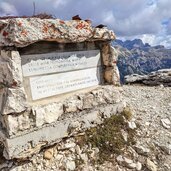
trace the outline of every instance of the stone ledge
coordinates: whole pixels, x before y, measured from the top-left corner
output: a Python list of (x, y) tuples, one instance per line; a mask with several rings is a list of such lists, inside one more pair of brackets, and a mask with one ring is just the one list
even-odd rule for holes
[(109, 30), (106, 28), (93, 28), (90, 23), (83, 20), (78, 21), (78, 20), (65, 21), (58, 19), (51, 19), (29, 18), (12, 18), (14, 19), (10, 19), (0, 20), (0, 28), (1, 26), (0, 35), (0, 46), (10, 46), (23, 47), (36, 42), (41, 41), (54, 41), (62, 43), (68, 43), (81, 42), (88, 41), (107, 40), (111, 40), (115, 39), (115, 35), (114, 35), (113, 31)]
[(15, 89), (11, 88), (2, 88), (4, 89), (0, 89), (0, 102), (1, 100), (0, 107), (0, 114), (2, 115), (6, 115), (12, 113), (20, 113), (26, 110), (28, 105), (26, 103), (26, 97), (25, 93), (24, 88), (19, 88)]
[(39, 150), (43, 147), (54, 144), (62, 139), (62, 138), (74, 135), (80, 132), (82, 132), (91, 127), (93, 127), (103, 122), (103, 119), (109, 117), (114, 114), (121, 113), (126, 105), (124, 102), (119, 102), (121, 103), (107, 105), (104, 107), (99, 107), (99, 109), (88, 113), (82, 116), (77, 117), (72, 119), (68, 119), (60, 121), (53, 125), (45, 127), (40, 129), (18, 137), (9, 139), (6, 139), (5, 136), (0, 136), (4, 138), (3, 141), (5, 147), (4, 150), (4, 154), (5, 158), (9, 159), (14, 158), (24, 158), (30, 156), (35, 153), (39, 152)]
[(119, 87), (117, 88), (113, 86), (101, 86), (95, 89), (94, 89), (89, 92), (85, 93), (78, 93), (62, 101), (49, 103), (45, 105), (34, 105), (26, 110), (26, 111), (19, 113), (14, 113), (6, 115), (2, 115), (1, 117), (3, 118), (4, 122), (4, 126), (6, 130), (7, 137), (13, 137), (20, 136), (29, 132), (48, 126), (57, 122), (57, 121), (61, 121), (67, 119), (65, 118), (69, 118), (71, 119), (75, 117), (80, 117), (81, 115), (85, 115), (86, 113), (97, 109), (108, 104), (112, 104), (114, 105), (117, 103), (121, 102), (123, 100), (121, 94), (122, 88)]

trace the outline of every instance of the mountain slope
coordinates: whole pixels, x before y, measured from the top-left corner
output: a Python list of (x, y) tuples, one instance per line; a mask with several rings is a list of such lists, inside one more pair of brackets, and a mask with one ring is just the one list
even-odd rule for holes
[(113, 44), (117, 50), (119, 54), (118, 62), (118, 66), (120, 73), (122, 82), (124, 81), (124, 77), (125, 75), (136, 74), (146, 74), (150, 72), (155, 71), (160, 69), (171, 68), (171, 49), (167, 49), (163, 46), (155, 46), (153, 47), (148, 44), (143, 44), (142, 40), (138, 39), (136, 39), (132, 41), (126, 41), (116, 40)]

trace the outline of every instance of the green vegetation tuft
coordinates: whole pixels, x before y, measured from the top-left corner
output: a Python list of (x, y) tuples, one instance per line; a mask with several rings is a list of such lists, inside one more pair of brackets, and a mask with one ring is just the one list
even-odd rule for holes
[(121, 116), (122, 114), (129, 122), (132, 118), (132, 114), (133, 116), (131, 109), (129, 107), (125, 107), (123, 111), (121, 112)]
[[(98, 162), (100, 163), (104, 163), (104, 161), (108, 161), (113, 159), (112, 158), (113, 154), (122, 154), (126, 146), (130, 145), (135, 144), (134, 135), (135, 137), (135, 130), (128, 128), (127, 124), (127, 120), (130, 120), (132, 116), (132, 112), (129, 108), (125, 108), (123, 112), (120, 114), (111, 116), (111, 117), (104, 120), (103, 124), (100, 125), (96, 127), (90, 129), (86, 131), (85, 135), (81, 137), (77, 137), (77, 141), (80, 146), (84, 146), (86, 144), (90, 145), (93, 147), (97, 147), (99, 150), (99, 157)], [(122, 134), (121, 130), (123, 130), (128, 133), (127, 141), (125, 141)]]

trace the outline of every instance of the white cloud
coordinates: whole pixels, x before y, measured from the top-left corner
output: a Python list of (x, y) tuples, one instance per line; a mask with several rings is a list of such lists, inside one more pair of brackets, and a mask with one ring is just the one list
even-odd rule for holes
[(50, 4), (54, 4), (53, 5), (54, 8), (58, 8), (65, 5), (70, 1), (68, 0), (44, 0), (46, 1)]
[[(91, 19), (94, 25), (101, 23), (107, 24), (109, 28), (113, 29), (118, 37), (131, 37), (133, 38), (141, 36), (145, 41), (145, 39), (150, 42), (154, 42), (158, 43), (160, 41), (165, 44), (169, 44), (170, 40), (171, 30), (171, 23), (163, 27), (162, 21), (171, 17), (171, 9), (170, 11), (171, 4), (171, 0), (130, 0), (132, 1), (124, 0), (63, 0), (35, 0), (31, 1), (15, 0), (0, 0), (0, 16), (8, 13), (15, 15), (17, 14), (17, 10), (19, 15), (33, 15), (33, 1), (36, 5), (36, 13), (45, 12), (53, 15), (58, 18), (70, 20), (72, 16), (78, 14), (84, 19)], [(154, 39), (153, 36), (159, 37)], [(165, 37), (168, 41), (164, 40)]]
[(8, 15), (18, 15), (18, 13), (14, 5), (11, 4), (6, 2), (0, 2), (0, 14), (1, 16)]

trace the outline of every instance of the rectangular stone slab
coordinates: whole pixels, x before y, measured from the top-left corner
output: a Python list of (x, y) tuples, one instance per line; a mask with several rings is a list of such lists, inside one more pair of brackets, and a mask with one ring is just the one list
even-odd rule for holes
[(100, 66), (101, 64), (100, 54), (100, 50), (90, 50), (88, 51), (79, 51), (67, 52), (57, 53), (57, 52), (41, 54), (28, 55), (24, 55), (21, 57), (22, 61), (22, 65), (23, 75), (24, 77), (31, 76), (46, 74), (51, 73), (56, 73), (69, 71), (82, 69)]
[(100, 67), (95, 67), (97, 68), (92, 68), (81, 70), (69, 72), (62, 73), (49, 75), (40, 76), (30, 77), (30, 83), (32, 99), (35, 100), (41, 99), (43, 98), (50, 97), (56, 95), (73, 91), (93, 86), (99, 85), (101, 81), (99, 80), (101, 79), (100, 74)]

